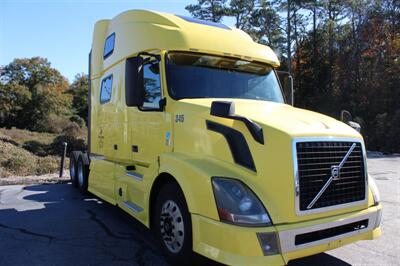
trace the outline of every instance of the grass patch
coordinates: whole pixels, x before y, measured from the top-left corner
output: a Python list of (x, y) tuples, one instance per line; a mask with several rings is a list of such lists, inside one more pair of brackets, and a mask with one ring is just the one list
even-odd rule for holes
[[(71, 149), (85, 149), (85, 132), (77, 128), (72, 135), (71, 130), (59, 134), (41, 133), (18, 129), (8, 129), (0, 128), (0, 177), (15, 176), (40, 175), (58, 172), (60, 164), (62, 148), (62, 142), (67, 141)], [(68, 167), (68, 159), (64, 166)]]
[(42, 144), (51, 144), (56, 136), (58, 134), (46, 133), (37, 132), (26, 130), (13, 128), (11, 129), (0, 128), (0, 140), (3, 138), (8, 138), (12, 140), (17, 143), (17, 144), (22, 146), (25, 143), (29, 141), (34, 141), (38, 142)]
[(4, 141), (0, 140), (0, 177), (15, 176), (40, 175), (50, 173), (56, 173), (59, 169), (60, 161), (60, 157), (52, 155), (41, 157), (34, 154), (24, 149), (9, 142)]

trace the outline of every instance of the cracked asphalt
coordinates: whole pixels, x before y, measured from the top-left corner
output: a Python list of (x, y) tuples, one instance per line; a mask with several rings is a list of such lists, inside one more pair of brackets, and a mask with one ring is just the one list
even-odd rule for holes
[(0, 265), (138, 265), (167, 265), (164, 258), (160, 255), (150, 233), (140, 224), (126, 215), (121, 211), (93, 197), (85, 197), (80, 194), (68, 184), (56, 184), (56, 185), (4, 186), (0, 188)]
[[(169, 265), (161, 253), (152, 235), (145, 227), (122, 211), (92, 196), (83, 196), (69, 184), (52, 184), (54, 185), (0, 186), (0, 265), (161, 265)], [(369, 172), (376, 180), (381, 192), (382, 201), (384, 208), (382, 226), (384, 236), (374, 241), (363, 241), (321, 254), (293, 261), (288, 265), (399, 265), (400, 257), (400, 157), (368, 158)], [(199, 256), (195, 260), (201, 265), (219, 265)]]

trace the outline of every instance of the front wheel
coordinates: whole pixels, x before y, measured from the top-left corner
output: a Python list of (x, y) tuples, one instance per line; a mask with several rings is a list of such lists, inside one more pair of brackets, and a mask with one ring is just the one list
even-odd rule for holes
[(177, 185), (173, 183), (169, 183), (162, 187), (157, 199), (156, 204), (153, 224), (157, 238), (158, 238), (164, 252), (173, 263), (174, 264), (189, 264), (192, 256), (192, 228), (190, 216), (183, 193)]

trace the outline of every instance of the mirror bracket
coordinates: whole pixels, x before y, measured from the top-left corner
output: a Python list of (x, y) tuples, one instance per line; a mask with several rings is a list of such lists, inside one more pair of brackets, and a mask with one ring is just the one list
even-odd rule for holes
[(354, 129), (359, 132), (361, 131), (361, 127), (359, 123), (352, 121), (353, 120), (352, 115), (349, 111), (345, 110), (342, 110), (340, 114), (340, 120), (344, 123), (345, 123)]
[(161, 61), (161, 55), (157, 54), (150, 53), (146, 52), (140, 52), (137, 56), (139, 57), (146, 56), (155, 58), (157, 61)]
[(159, 106), (160, 110), (164, 110), (166, 105), (167, 101), (166, 97), (165, 97), (159, 100)]

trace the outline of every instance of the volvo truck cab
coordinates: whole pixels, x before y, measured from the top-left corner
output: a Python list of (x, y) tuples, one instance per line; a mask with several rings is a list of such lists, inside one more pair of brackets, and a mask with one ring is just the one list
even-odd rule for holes
[(310, 111), (293, 107), (285, 98), (276, 70), (280, 64), (276, 54), (268, 47), (254, 42), (249, 35), (238, 29), (182, 16), (151, 11), (134, 10), (123, 13), (110, 20), (100, 20), (95, 25), (89, 63), (89, 142), (87, 151), (75, 151), (71, 153), (71, 182), (83, 191), (89, 191), (104, 200), (122, 209), (153, 230), (166, 254), (174, 261), (190, 261), (191, 253), (195, 252), (218, 262), (231, 265), (283, 265), (294, 259), (322, 252), (361, 240), (370, 240), (380, 236), (381, 203), (374, 181), (368, 177), (365, 144), (360, 133), (344, 123), (330, 117)]

